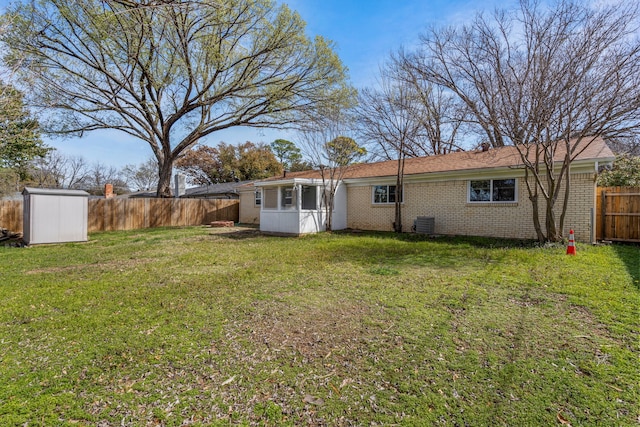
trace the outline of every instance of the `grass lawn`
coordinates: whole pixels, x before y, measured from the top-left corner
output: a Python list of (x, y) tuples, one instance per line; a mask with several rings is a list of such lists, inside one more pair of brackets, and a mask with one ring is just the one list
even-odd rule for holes
[(251, 230), (235, 231), (196, 227), (92, 234), (89, 242), (0, 249), (0, 426), (119, 425), (312, 425), (583, 426), (596, 425), (637, 426), (640, 422), (639, 356), (640, 282), (640, 247), (577, 245), (577, 257), (566, 256), (564, 247), (540, 248), (513, 242), (478, 239), (429, 239), (411, 235), (334, 233), (295, 238), (268, 237)]

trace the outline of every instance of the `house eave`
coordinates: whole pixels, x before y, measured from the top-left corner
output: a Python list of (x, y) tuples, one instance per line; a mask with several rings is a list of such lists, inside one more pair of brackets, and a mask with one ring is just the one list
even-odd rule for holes
[(288, 178), (284, 179), (265, 181), (253, 183), (257, 187), (273, 187), (284, 186), (307, 185), (323, 185), (323, 179), (309, 178)]
[[(512, 165), (514, 166), (487, 168), (479, 168), (463, 170), (428, 172), (409, 174), (405, 174), (403, 179), (404, 183), (419, 182), (427, 182), (492, 178), (490, 179), (511, 178), (517, 178), (525, 176), (525, 169), (524, 165)], [(571, 163), (571, 173), (592, 173), (597, 171), (598, 164), (602, 165), (603, 162), (608, 163), (614, 159), (605, 158), (601, 159), (596, 159), (576, 160)], [(396, 175), (386, 175), (384, 176), (378, 176), (359, 178), (349, 178), (342, 180), (348, 185), (369, 185), (373, 182), (386, 184), (396, 182)], [(542, 172), (546, 168), (541, 168)]]

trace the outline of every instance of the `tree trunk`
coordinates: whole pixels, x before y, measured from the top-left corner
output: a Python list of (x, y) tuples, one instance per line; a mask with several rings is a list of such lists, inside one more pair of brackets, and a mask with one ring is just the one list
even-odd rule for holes
[(332, 222), (333, 202), (333, 196), (330, 196), (326, 208), (326, 213), (327, 217), (326, 220), (326, 231), (330, 232), (331, 230), (332, 232)]
[(402, 209), (403, 185), (404, 165), (405, 161), (404, 154), (401, 150), (398, 161), (398, 170), (396, 184), (395, 216), (394, 227), (394, 231), (397, 233), (401, 233), (403, 228), (402, 223)]
[(552, 242), (556, 242), (559, 240), (561, 233), (558, 233), (558, 230), (554, 208), (555, 203), (553, 198), (546, 200), (546, 223), (547, 241)]
[(326, 198), (326, 203), (325, 207), (326, 219), (325, 223), (326, 231), (331, 232), (332, 230), (332, 220), (333, 204), (334, 206), (336, 188), (334, 188), (333, 178), (330, 183), (329, 190), (328, 194), (325, 190)]
[(534, 229), (536, 230), (537, 238), (540, 243), (544, 243), (546, 240), (544, 233), (543, 233), (539, 215), (539, 206), (538, 195), (537, 194), (529, 196), (530, 200), (532, 204), (533, 218)]
[(560, 231), (560, 238), (563, 238), (564, 229), (564, 225), (568, 207), (571, 187), (570, 177), (571, 161), (569, 151), (569, 147), (567, 147), (567, 156), (568, 156), (565, 160), (567, 163), (565, 170), (565, 177), (564, 175), (565, 183), (565, 189), (562, 210), (560, 217), (559, 229)]
[(162, 198), (168, 198), (172, 197), (171, 181), (173, 168), (173, 162), (167, 159), (161, 162), (159, 160), (159, 178), (156, 196)]
[(533, 189), (530, 180), (530, 170), (527, 166), (524, 171), (525, 172), (524, 179), (532, 206), (533, 223), (537, 238), (540, 243), (544, 243), (546, 239), (541, 226), (539, 214), (539, 205), (538, 184), (536, 179), (534, 179)]

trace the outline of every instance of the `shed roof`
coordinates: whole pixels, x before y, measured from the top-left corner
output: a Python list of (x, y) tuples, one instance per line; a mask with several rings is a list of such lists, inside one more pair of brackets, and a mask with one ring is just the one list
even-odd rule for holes
[(21, 194), (26, 195), (46, 195), (69, 196), (76, 196), (87, 197), (90, 195), (86, 191), (69, 189), (53, 189), (45, 188), (25, 187)]

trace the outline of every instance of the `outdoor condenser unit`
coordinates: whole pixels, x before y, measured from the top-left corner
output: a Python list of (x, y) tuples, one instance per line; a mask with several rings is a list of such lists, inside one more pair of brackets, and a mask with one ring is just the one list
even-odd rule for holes
[(77, 190), (26, 188), (22, 192), (24, 197), (23, 208), (23, 239), (26, 244), (35, 244), (88, 241), (88, 192)]
[(433, 217), (419, 216), (414, 222), (415, 232), (421, 234), (427, 234), (431, 235), (434, 234), (435, 218)]

